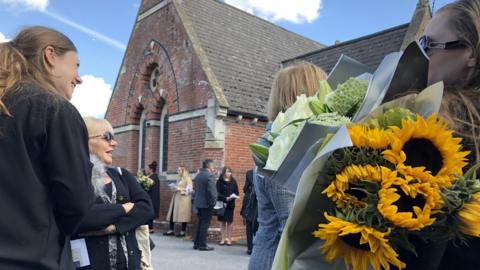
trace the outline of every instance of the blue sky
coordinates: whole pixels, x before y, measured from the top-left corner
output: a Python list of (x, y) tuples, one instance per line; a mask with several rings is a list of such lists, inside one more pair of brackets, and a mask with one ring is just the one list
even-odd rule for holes
[[(83, 115), (102, 116), (106, 108), (110, 94), (115, 82), (141, 0), (0, 0), (0, 37), (11, 38), (24, 26), (35, 25), (42, 25), (56, 28), (71, 38), (77, 46), (81, 61), (80, 73), (84, 76), (85, 83), (76, 90), (73, 102)], [(226, 2), (269, 20), (287, 29), (327, 45), (333, 44), (336, 40), (345, 41), (366, 35), (405, 23), (409, 22), (416, 7), (417, 0), (294, 0), (225, 0)], [(442, 6), (452, 0), (436, 0), (435, 9)]]

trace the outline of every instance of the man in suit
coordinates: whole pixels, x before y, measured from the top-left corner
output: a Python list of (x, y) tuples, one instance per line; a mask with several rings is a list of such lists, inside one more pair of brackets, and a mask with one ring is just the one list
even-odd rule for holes
[(203, 161), (202, 168), (194, 179), (195, 187), (194, 206), (198, 212), (198, 220), (196, 233), (193, 248), (203, 251), (209, 251), (214, 249), (213, 247), (209, 247), (206, 243), (207, 233), (213, 213), (213, 209), (217, 199), (217, 193), (214, 176), (216, 170), (216, 166), (212, 160), (206, 159), (208, 160)]

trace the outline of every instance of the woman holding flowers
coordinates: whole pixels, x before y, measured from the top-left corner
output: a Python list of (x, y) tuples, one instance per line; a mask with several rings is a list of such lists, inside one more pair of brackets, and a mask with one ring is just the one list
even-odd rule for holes
[(163, 234), (166, 235), (174, 235), (174, 227), (175, 223), (181, 223), (181, 232), (176, 236), (182, 237), (186, 235), (186, 231), (187, 223), (191, 222), (192, 202), (191, 195), (193, 191), (193, 183), (188, 171), (185, 167), (179, 167), (178, 170), (179, 179), (176, 184), (174, 188), (174, 193), (171, 200), (169, 210), (167, 215), (167, 219), (170, 226), (168, 231)]
[[(275, 254), (283, 229), (288, 218), (295, 195), (290, 192), (284, 187), (271, 181), (267, 177), (257, 174), (254, 177), (254, 184), (258, 205), (258, 217), (259, 227), (256, 235), (254, 241), (253, 251), (249, 263), (248, 270), (260, 270), (271, 269)], [(315, 95), (320, 86), (320, 81), (326, 79), (326, 75), (324, 71), (315, 65), (308, 63), (299, 63), (294, 65), (284, 68), (277, 72), (273, 81), (268, 106), (268, 117), (270, 121), (273, 121), (279, 113), (288, 109), (291, 105), (295, 103), (297, 97), (303, 94), (308, 97)], [(266, 126), (266, 131), (270, 131), (270, 124)]]
[[(458, 0), (439, 9), (428, 24), (425, 30), (424, 36), (420, 39), (420, 43), (430, 59), (429, 70), (429, 85), (438, 81), (444, 81), (446, 88), (440, 114), (463, 140), (463, 144), (470, 153), (468, 157), (471, 166), (479, 162), (480, 136), (479, 132), (480, 118), (479, 112), (480, 80), (480, 0)], [(456, 246), (451, 243), (447, 247), (440, 265), (440, 269), (480, 269), (480, 262), (478, 255), (480, 248), (479, 230), (480, 226), (480, 211), (475, 211), (475, 203), (463, 212), (464, 216), (471, 217), (476, 224), (475, 228), (468, 230), (471, 237), (466, 243)]]
[(313, 235), (325, 241), (321, 248), (327, 262), (332, 263), (341, 257), (346, 265), (352, 265), (354, 270), (365, 269), (370, 265), (374, 270), (387, 269), (394, 266), (399, 269), (480, 269), (478, 254), (480, 250), (480, 182), (474, 173), (479, 160), (479, 136), (480, 116), (478, 112), (480, 43), (480, 0), (458, 0), (441, 8), (427, 25), (424, 35), (420, 40), (420, 45), (430, 59), (428, 79), (429, 85), (443, 80), (446, 87), (439, 114), (422, 117), (401, 108), (392, 109), (365, 123), (349, 126), (349, 132), (354, 146), (336, 152), (330, 159), (325, 177), (332, 180), (322, 192), (333, 202), (335, 211), (326, 211), (324, 221)]

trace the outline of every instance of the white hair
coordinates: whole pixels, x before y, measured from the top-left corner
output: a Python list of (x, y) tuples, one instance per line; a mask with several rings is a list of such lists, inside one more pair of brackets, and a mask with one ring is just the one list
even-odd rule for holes
[(96, 197), (100, 197), (105, 194), (105, 190), (104, 189), (105, 186), (104, 179), (107, 175), (108, 176), (106, 172), (106, 164), (101, 161), (96, 155), (92, 154), (90, 154), (90, 160), (93, 164), (91, 180), (94, 190), (95, 195)]

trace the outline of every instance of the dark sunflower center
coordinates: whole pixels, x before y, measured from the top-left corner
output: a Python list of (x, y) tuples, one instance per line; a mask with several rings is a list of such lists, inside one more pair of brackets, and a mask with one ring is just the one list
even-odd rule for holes
[(434, 176), (439, 172), (443, 165), (442, 155), (436, 146), (429, 140), (420, 138), (421, 139), (411, 139), (405, 143), (402, 150), (405, 152), (407, 159), (405, 164), (414, 167), (419, 167), (423, 166), (427, 168)]
[(413, 198), (408, 195), (407, 195), (400, 189), (397, 193), (401, 196), (400, 199), (393, 203), (395, 205), (398, 207), (398, 212), (411, 212), (415, 215), (415, 214), (412, 207), (417, 206), (422, 209), (425, 205), (425, 200), (423, 196), (419, 194), (414, 198)]
[(341, 240), (350, 246), (359, 249), (369, 251), (370, 249), (370, 247), (368, 243), (362, 244), (360, 244), (360, 239), (361, 235), (358, 233), (354, 233), (356, 234), (350, 234), (338, 237), (341, 239)]
[(345, 192), (350, 195), (356, 198), (360, 201), (366, 197), (366, 193), (362, 190), (359, 190), (364, 188), (363, 185), (361, 185), (357, 183), (349, 183), (349, 187)]

